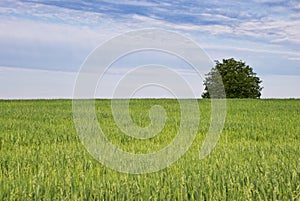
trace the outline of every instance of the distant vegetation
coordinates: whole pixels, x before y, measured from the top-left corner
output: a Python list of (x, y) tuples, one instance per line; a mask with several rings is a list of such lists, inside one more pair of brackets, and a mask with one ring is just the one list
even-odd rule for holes
[[(220, 90), (221, 90), (220, 86), (220, 82), (223, 82), (224, 87), (226, 95), (226, 98), (260, 98), (261, 94), (262, 87), (260, 85), (262, 81), (256, 75), (251, 67), (247, 65), (242, 61), (237, 61), (232, 58), (230, 59), (223, 59), (223, 62), (216, 61), (216, 66), (208, 73), (206, 78), (204, 82), (205, 91), (202, 95), (203, 98), (210, 98), (212, 93), (217, 98), (225, 98)], [(222, 80), (218, 79), (220, 75)]]
[[(166, 169), (152, 174), (132, 175), (116, 172), (104, 166), (92, 158), (81, 143), (75, 129), (72, 117), (72, 102), (67, 100), (35, 101), (0, 101), (0, 200), (300, 200), (300, 118), (300, 100), (227, 100), (227, 117), (223, 132), (217, 145), (209, 157), (199, 161), (199, 152), (209, 126), (210, 118), (210, 100), (198, 100), (201, 111), (201, 125), (196, 138), (189, 150), (183, 157)], [(160, 149), (170, 143), (176, 134), (180, 120), (180, 108), (177, 100), (131, 100), (131, 112), (134, 120), (140, 127), (150, 124), (149, 109), (153, 104), (163, 105), (168, 116), (165, 127), (159, 135), (147, 140), (138, 140), (125, 135), (118, 129), (111, 114), (110, 100), (98, 100), (95, 104), (99, 122), (110, 141), (128, 152), (141, 153), (149, 153)]]

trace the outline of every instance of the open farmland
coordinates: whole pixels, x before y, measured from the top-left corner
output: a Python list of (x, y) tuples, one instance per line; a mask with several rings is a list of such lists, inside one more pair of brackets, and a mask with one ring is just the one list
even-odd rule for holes
[[(227, 100), (227, 114), (223, 132), (217, 145), (211, 154), (203, 160), (199, 160), (199, 152), (209, 126), (210, 114), (210, 100), (198, 100), (201, 112), (201, 121), (199, 131), (192, 145), (185, 155), (167, 168), (151, 174), (134, 175), (117, 172), (101, 164), (90, 156), (80, 141), (75, 129), (73, 121), (71, 100), (24, 100), (22, 101), (0, 101), (0, 200), (141, 200), (300, 200), (300, 100)], [(130, 103), (131, 114), (134, 121), (141, 126), (147, 126), (150, 122), (148, 114), (150, 107), (155, 104), (163, 106), (168, 117), (164, 129), (156, 136), (147, 140), (134, 139), (122, 133), (115, 124), (110, 107), (110, 100), (96, 100), (96, 109), (98, 120), (107, 138), (119, 147), (129, 152), (138, 153), (147, 153), (159, 150), (171, 142), (178, 130), (180, 119), (180, 108), (177, 100), (161, 99), (147, 99), (139, 100), (133, 99)]]

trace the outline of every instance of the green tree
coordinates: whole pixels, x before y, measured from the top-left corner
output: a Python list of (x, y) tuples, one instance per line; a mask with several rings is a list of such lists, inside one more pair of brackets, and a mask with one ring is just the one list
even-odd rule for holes
[[(212, 95), (213, 93), (213, 98), (226, 98), (221, 96), (218, 96), (218, 94), (222, 94), (221, 91), (225, 89), (225, 93), (227, 98), (260, 98), (261, 94), (262, 87), (260, 85), (262, 81), (259, 77), (257, 77), (252, 68), (247, 65), (242, 61), (237, 61), (232, 58), (229, 59), (223, 59), (222, 63), (217, 60), (215, 66), (206, 76), (204, 81), (205, 91), (202, 95), (203, 98), (211, 98), (210, 91)], [(223, 82), (224, 88), (220, 87), (221, 83), (219, 82)]]

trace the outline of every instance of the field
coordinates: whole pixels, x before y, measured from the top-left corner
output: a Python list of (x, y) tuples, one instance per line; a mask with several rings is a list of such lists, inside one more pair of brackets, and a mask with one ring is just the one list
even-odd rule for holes
[[(91, 157), (79, 139), (73, 121), (71, 100), (25, 100), (21, 101), (0, 101), (0, 200), (300, 200), (300, 100), (227, 100), (227, 114), (223, 132), (217, 145), (211, 154), (203, 160), (199, 160), (199, 152), (209, 126), (210, 114), (210, 100), (199, 100), (199, 105), (201, 112), (201, 121), (199, 130), (193, 144), (183, 157), (165, 169), (154, 173), (135, 175), (117, 172), (103, 165)], [(132, 118), (139, 126), (147, 126), (150, 122), (148, 112), (151, 105), (158, 104), (164, 107), (168, 116), (165, 127), (157, 136), (147, 140), (135, 139), (123, 134), (114, 122), (110, 107), (110, 100), (96, 100), (97, 117), (107, 138), (113, 143), (126, 151), (136, 153), (146, 153), (159, 150), (171, 142), (177, 132), (180, 121), (180, 109), (177, 100), (162, 100), (146, 99), (144, 100), (131, 100), (130, 105)]]

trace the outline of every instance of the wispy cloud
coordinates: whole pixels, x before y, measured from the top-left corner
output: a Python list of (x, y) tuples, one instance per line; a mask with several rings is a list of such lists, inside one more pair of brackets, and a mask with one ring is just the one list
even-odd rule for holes
[(202, 47), (205, 49), (211, 49), (226, 50), (243, 51), (247, 52), (260, 53), (275, 54), (289, 56), (300, 56), (300, 52), (288, 51), (273, 50), (265, 49), (255, 48), (257, 49), (236, 47), (232, 46), (233, 47), (225, 46), (215, 45), (209, 46), (211, 45), (207, 45)]
[(241, 0), (235, 1), (220, 0), (208, 1), (177, 0), (173, 1), (163, 0), (132, 0), (116, 1), (102, 0), (96, 1), (80, 0), (76, 1), (66, 0), (1, 0), (0, 5), (0, 65), (60, 71), (78, 71), (81, 64), (89, 53), (101, 43), (119, 34), (136, 29), (153, 27), (177, 31), (186, 35), (198, 42), (209, 52), (212, 59), (228, 57), (234, 57), (245, 60), (254, 65), (258, 72), (266, 74), (299, 74), (300, 20), (300, 3), (296, 0), (253, 0), (245, 1)]
[[(25, 17), (34, 17), (52, 22), (69, 23), (78, 25), (99, 26), (104, 27), (110, 24), (119, 26), (123, 23), (122, 29), (126, 26), (129, 28), (140, 28), (152, 26), (166, 27), (186, 31), (205, 31), (212, 34), (223, 35), (234, 35), (237, 37), (253, 39), (262, 39), (274, 43), (286, 41), (300, 43), (299, 21), (290, 20), (289, 18), (298, 14), (297, 8), (300, 4), (295, 1), (273, 1), (269, 0), (261, 1), (240, 1), (236, 2), (222, 1), (203, 2), (195, 1), (173, 1), (172, 4), (164, 0), (159, 2), (155, 1), (124, 1), (120, 2), (102, 1), (87, 1), (83, 0), (74, 2), (66, 0), (62, 1), (48, 0), (49, 1), (31, 0), (27, 0), (22, 2), (17, 1), (6, 3), (2, 3), (1, 13)], [(283, 8), (282, 13), (275, 13), (273, 9)]]

